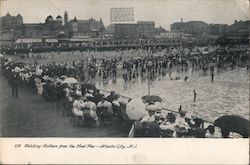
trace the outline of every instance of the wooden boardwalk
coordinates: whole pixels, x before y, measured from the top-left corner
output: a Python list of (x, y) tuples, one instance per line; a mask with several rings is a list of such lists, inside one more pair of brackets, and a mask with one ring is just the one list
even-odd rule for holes
[(63, 116), (63, 108), (61, 105), (57, 110), (56, 106), (56, 102), (47, 101), (41, 96), (37, 95), (28, 89), (24, 88), (19, 89), (20, 93), (19, 98), (12, 98), (11, 88), (5, 78), (0, 72), (0, 136), (3, 137), (127, 137), (127, 133), (122, 132), (116, 128), (104, 127), (97, 128), (89, 127), (76, 127), (70, 126), (70, 116)]

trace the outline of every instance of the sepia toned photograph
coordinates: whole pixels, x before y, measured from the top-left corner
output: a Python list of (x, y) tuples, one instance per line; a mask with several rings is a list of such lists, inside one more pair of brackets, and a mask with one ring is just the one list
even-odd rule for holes
[(201, 138), (215, 139), (228, 138), (234, 139), (243, 138), (249, 138), (249, 92), (250, 36), (249, 0), (176, 0), (66, 0), (0, 0), (0, 59), (1, 63), (0, 80), (0, 138), (39, 137), (78, 138)]

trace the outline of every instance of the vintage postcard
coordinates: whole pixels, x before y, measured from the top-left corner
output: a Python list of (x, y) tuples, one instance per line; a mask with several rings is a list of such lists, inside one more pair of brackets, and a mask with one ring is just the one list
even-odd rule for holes
[(0, 0), (0, 164), (249, 164), (249, 88), (250, 44), (250, 17), (249, 0), (86, 0)]

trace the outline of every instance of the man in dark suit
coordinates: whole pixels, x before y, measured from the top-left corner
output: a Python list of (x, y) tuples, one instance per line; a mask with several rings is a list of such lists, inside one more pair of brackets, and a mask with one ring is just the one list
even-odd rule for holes
[(12, 76), (11, 77), (10, 81), (12, 88), (12, 97), (14, 97), (18, 98), (18, 91), (20, 90), (18, 90), (20, 79), (20, 77), (18, 73), (14, 72)]

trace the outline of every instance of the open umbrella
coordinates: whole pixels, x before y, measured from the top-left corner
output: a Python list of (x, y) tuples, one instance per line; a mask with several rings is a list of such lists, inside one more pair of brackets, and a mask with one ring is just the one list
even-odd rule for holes
[(234, 132), (238, 133), (244, 137), (246, 138), (249, 137), (249, 121), (241, 117), (232, 115), (228, 115), (220, 117), (219, 118), (215, 120), (214, 125), (221, 128), (221, 132), (224, 138), (228, 136), (230, 132)]
[(142, 97), (143, 102), (149, 103), (150, 102), (162, 102), (162, 101), (161, 97), (154, 95), (146, 95)]
[(146, 106), (142, 101), (142, 100), (138, 98), (134, 98), (136, 99), (132, 99), (129, 103), (128, 101), (126, 111), (130, 119), (137, 120), (138, 120), (147, 114), (146, 110), (145, 112)]
[(66, 78), (63, 82), (65, 85), (65, 83), (70, 84), (75, 84), (79, 82), (74, 78), (72, 77), (68, 77), (70, 78)]

